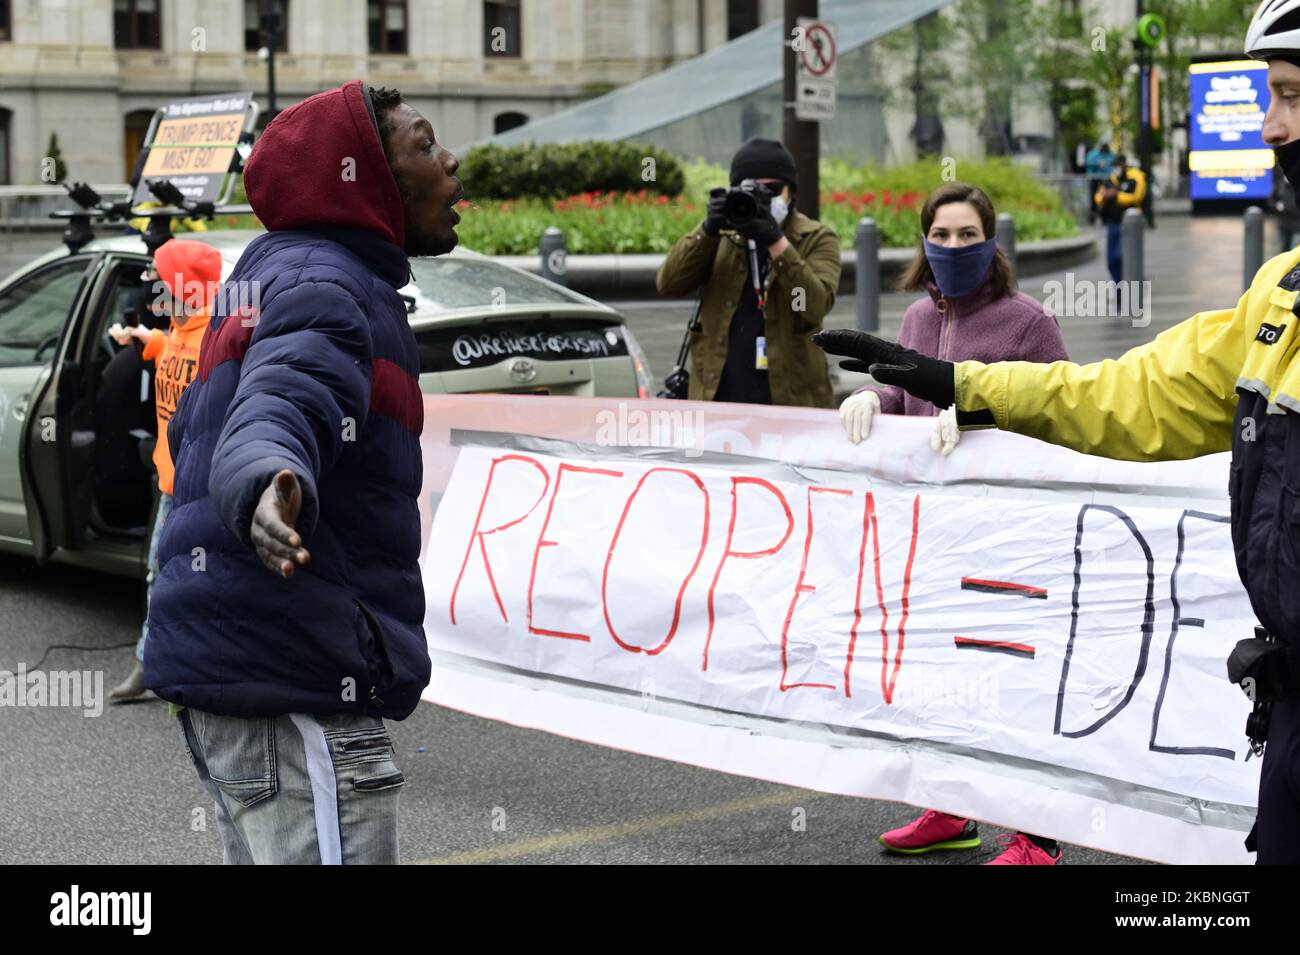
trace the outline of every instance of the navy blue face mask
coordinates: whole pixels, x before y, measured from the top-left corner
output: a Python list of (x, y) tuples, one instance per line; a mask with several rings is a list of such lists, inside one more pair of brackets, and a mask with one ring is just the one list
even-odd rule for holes
[(1287, 143), (1282, 146), (1274, 148), (1277, 163), (1287, 181), (1296, 192), (1300, 193), (1300, 138)]
[(945, 297), (961, 297), (975, 290), (986, 276), (996, 253), (996, 242), (993, 237), (981, 242), (953, 248), (936, 245), (923, 237), (924, 251), (937, 285)]

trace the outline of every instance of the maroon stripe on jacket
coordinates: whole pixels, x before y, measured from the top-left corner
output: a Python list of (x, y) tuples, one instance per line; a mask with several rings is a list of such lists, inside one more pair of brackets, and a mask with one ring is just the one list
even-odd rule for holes
[(210, 326), (205, 334), (201, 345), (198, 378), (201, 382), (205, 382), (213, 370), (223, 362), (231, 360), (242, 362), (249, 345), (256, 323), (256, 319), (247, 319), (238, 314), (226, 316), (216, 328)]
[(423, 402), (417, 379), (395, 363), (381, 358), (374, 358), (372, 362), (372, 379), (370, 405), (371, 410), (395, 419), (412, 434), (418, 437), (422, 431), (424, 413)]

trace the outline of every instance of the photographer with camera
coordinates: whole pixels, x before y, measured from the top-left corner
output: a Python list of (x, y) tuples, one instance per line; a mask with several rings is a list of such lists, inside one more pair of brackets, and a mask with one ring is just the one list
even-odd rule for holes
[(666, 384), (674, 397), (732, 402), (831, 407), (832, 393), (825, 356), (810, 340), (833, 305), (840, 275), (840, 242), (833, 230), (793, 209), (797, 178), (793, 157), (779, 141), (753, 137), (739, 148), (730, 166), (731, 189), (712, 189), (706, 220), (676, 243), (658, 272), (657, 287), (663, 296), (678, 297), (699, 291), (699, 311), (688, 332), (692, 374), (677, 369)]

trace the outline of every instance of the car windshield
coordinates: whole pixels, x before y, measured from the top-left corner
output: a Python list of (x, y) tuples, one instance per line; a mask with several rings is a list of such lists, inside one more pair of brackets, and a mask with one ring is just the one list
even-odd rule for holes
[(416, 310), (440, 310), (483, 306), (544, 305), (581, 303), (584, 299), (553, 287), (527, 273), (487, 260), (468, 257), (447, 256), (439, 258), (411, 259), (411, 266), (416, 286), (408, 286), (403, 292), (416, 295)]

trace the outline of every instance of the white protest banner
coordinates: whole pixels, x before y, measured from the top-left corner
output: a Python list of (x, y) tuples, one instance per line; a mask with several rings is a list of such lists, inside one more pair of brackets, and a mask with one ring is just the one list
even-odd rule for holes
[(1158, 465), (1111, 461), (992, 431), (967, 433), (949, 459), (929, 449), (932, 421), (883, 416), (862, 445), (849, 444), (834, 412), (792, 408), (525, 396), (454, 396), (426, 398), (423, 578), (434, 675), (425, 698), (454, 708), (601, 744), (826, 792), (905, 801), (1110, 851), (1168, 862), (1247, 862), (1242, 842), (1253, 820), (1258, 774), (1243, 733), (1249, 702), (1226, 678), (1225, 656), (1255, 623), (1237, 576), (1229, 537), (1226, 455)]

